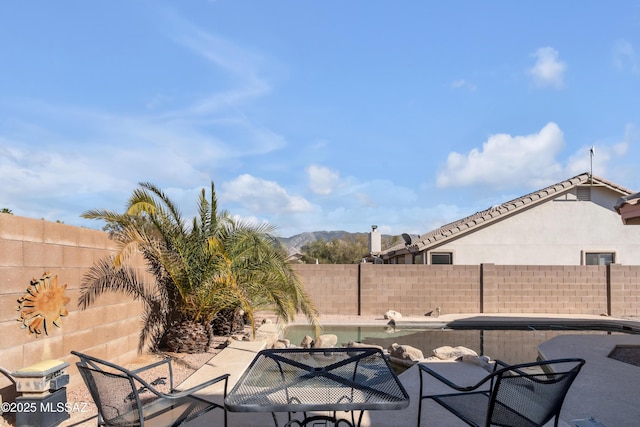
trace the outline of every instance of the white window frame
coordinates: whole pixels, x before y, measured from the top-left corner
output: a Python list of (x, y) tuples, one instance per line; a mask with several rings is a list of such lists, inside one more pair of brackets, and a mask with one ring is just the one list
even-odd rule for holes
[(612, 250), (583, 250), (581, 257), (582, 265), (608, 265), (607, 263), (603, 264), (597, 263), (599, 264), (587, 264), (587, 256), (592, 254), (597, 255), (599, 259), (604, 255), (611, 255), (612, 259), (611, 263), (616, 263), (617, 255), (616, 251)]
[[(451, 251), (432, 251), (428, 253), (428, 260), (430, 265), (453, 265), (454, 263), (454, 253)], [(434, 255), (448, 255), (449, 257), (450, 263), (446, 264), (436, 263), (438, 264), (433, 264), (432, 260)]]

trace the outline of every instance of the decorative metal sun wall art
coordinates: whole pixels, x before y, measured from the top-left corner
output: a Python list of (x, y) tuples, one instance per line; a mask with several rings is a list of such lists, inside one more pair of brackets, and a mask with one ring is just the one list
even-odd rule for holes
[(18, 321), (22, 321), (22, 328), (28, 328), (29, 332), (38, 336), (44, 331), (45, 335), (48, 335), (50, 328), (50, 323), (61, 328), (60, 317), (68, 315), (68, 310), (64, 307), (71, 299), (64, 295), (67, 285), (58, 286), (58, 279), (57, 275), (52, 278), (49, 273), (44, 273), (40, 279), (32, 279), (30, 284), (31, 286), (26, 290), (26, 294), (18, 299), (19, 306), (16, 309), (21, 312)]

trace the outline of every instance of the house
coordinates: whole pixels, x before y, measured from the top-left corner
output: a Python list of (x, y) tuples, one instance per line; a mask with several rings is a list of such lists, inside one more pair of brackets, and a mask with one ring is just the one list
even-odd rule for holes
[(640, 225), (640, 192), (625, 197), (621, 197), (617, 202), (615, 206), (615, 210), (619, 213), (624, 224), (633, 225)]
[(640, 265), (640, 227), (625, 224), (617, 210), (617, 200), (631, 196), (635, 193), (621, 186), (588, 173), (584, 173), (574, 177), (502, 204), (474, 214), (419, 236), (403, 235), (404, 242), (393, 246), (377, 254), (385, 263), (398, 264), (444, 264), (475, 265), (485, 263), (508, 265), (600, 265), (611, 263), (631, 265)]

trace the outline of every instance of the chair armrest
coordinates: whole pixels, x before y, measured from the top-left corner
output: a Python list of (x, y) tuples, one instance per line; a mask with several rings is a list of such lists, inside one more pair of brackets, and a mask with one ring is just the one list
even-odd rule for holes
[(224, 380), (224, 397), (226, 397), (227, 391), (228, 378), (231, 374), (224, 374), (217, 377), (204, 382), (188, 389), (175, 392), (170, 393), (172, 394), (162, 394), (163, 397), (175, 399), (190, 395), (196, 392), (215, 384)]
[(170, 370), (171, 368), (171, 360), (170, 358), (166, 358), (164, 359), (154, 363), (132, 370), (131, 371), (131, 372), (136, 373), (143, 372), (147, 370), (151, 369), (166, 363), (169, 367)]
[(173, 390), (174, 386), (173, 377), (172, 363), (170, 358), (166, 358), (164, 359), (145, 366), (129, 371), (135, 375), (136, 375), (165, 364), (167, 365), (169, 378), (169, 390)]
[(464, 392), (472, 391), (477, 389), (495, 376), (495, 372), (491, 373), (480, 380), (480, 381), (473, 385), (467, 386), (462, 386), (454, 383), (428, 367), (422, 364), (418, 364), (420, 371), (421, 377), (423, 372), (427, 373), (441, 382), (445, 384), (449, 387), (459, 391)]

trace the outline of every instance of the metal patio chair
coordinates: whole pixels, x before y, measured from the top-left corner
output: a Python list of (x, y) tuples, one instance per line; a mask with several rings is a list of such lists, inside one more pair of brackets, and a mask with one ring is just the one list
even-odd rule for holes
[[(423, 399), (431, 399), (471, 426), (534, 427), (540, 427), (555, 417), (555, 426), (557, 427), (562, 404), (571, 385), (585, 362), (583, 359), (571, 358), (512, 365), (496, 360), (492, 372), (474, 385), (465, 387), (457, 385), (423, 364), (419, 364), (420, 386), (418, 417), (418, 427), (420, 427)], [(426, 374), (430, 375), (458, 392), (449, 394), (423, 395), (423, 378)]]
[[(223, 426), (227, 427), (227, 413), (224, 405), (211, 402), (195, 396), (194, 393), (219, 382), (224, 383), (222, 400), (226, 397), (229, 374), (225, 374), (188, 389), (179, 391), (174, 389), (171, 359), (168, 358), (134, 370), (128, 370), (118, 365), (75, 351), (70, 352), (81, 360), (76, 365), (98, 409), (98, 425), (119, 426), (178, 426), (214, 409), (221, 409), (224, 414)], [(151, 374), (155, 379), (143, 379)]]

